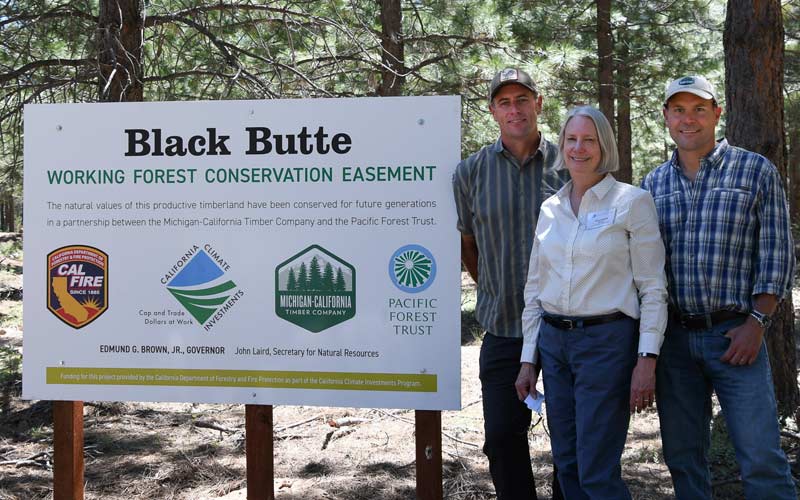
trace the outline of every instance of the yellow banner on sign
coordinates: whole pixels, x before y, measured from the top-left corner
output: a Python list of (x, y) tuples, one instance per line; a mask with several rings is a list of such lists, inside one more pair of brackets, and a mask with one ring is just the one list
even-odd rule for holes
[(126, 385), (149, 386), (279, 388), (302, 389), (377, 391), (414, 392), (437, 392), (437, 374), (417, 374), (283, 371), (203, 369), (135, 368), (56, 367), (46, 367), (46, 384), (94, 385)]

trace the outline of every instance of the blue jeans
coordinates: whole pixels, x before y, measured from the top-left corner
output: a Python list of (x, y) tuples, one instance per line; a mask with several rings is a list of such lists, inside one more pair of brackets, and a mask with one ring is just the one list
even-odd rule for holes
[(717, 394), (741, 471), (747, 500), (768, 499), (797, 499), (796, 492), (786, 457), (780, 446), (779, 426), (770, 367), (764, 342), (753, 365), (736, 366), (719, 361), (731, 342), (724, 333), (743, 323), (744, 319), (736, 319), (721, 323), (709, 330), (686, 330), (678, 323), (670, 319), (657, 367), (657, 406), (660, 419), (664, 457), (671, 474), (677, 499), (696, 500), (711, 499), (711, 485), (707, 454), (710, 443), (711, 396), (713, 390)]
[(637, 358), (638, 322), (629, 317), (604, 324), (569, 330), (560, 330), (547, 323), (542, 324), (538, 345), (544, 380), (546, 406), (553, 454), (563, 495), (568, 500), (596, 499), (619, 500), (630, 499), (630, 493), (622, 480), (620, 460), (626, 439), (629, 422), (629, 407), (631, 376)]

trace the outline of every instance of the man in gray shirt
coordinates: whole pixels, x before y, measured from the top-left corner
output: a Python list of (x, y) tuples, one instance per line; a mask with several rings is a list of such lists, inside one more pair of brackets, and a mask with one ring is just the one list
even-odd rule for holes
[[(486, 332), (481, 348), (479, 367), (483, 401), (485, 436), (484, 452), (487, 456), (498, 500), (524, 500), (537, 498), (530, 460), (527, 433), (531, 420), (531, 411), (518, 398), (514, 385), (520, 370), (522, 339), (521, 315), (524, 307), (523, 293), (538, 214), (542, 201), (557, 191), (567, 181), (567, 172), (553, 169), (558, 152), (556, 146), (544, 139), (538, 129), (537, 119), (542, 110), (542, 97), (531, 77), (519, 68), (506, 68), (496, 74), (490, 85), (489, 109), (500, 129), (500, 140), (482, 148), (459, 164), (453, 179), (463, 264), (477, 284), (476, 318)], [(554, 474), (554, 499), (562, 497)]]

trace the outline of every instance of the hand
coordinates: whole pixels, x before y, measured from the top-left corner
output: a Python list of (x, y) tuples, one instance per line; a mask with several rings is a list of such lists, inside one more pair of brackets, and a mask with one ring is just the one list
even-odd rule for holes
[(655, 378), (656, 358), (640, 357), (633, 371), (631, 383), (630, 400), (630, 413), (642, 412), (655, 401)]
[(731, 339), (730, 346), (720, 359), (723, 363), (728, 363), (732, 365), (751, 365), (756, 359), (760, 350), (764, 334), (764, 330), (752, 317), (748, 317), (745, 323), (728, 331), (725, 336)]
[(515, 387), (520, 401), (522, 401), (530, 394), (535, 394), (536, 389), (535, 389), (538, 378), (539, 370), (533, 363), (522, 362), (519, 374), (515, 383)]

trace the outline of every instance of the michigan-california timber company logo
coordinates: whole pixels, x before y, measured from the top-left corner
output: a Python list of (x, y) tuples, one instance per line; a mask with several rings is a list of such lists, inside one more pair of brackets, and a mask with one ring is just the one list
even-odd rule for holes
[(197, 244), (188, 249), (162, 278), (161, 281), (182, 306), (208, 331), (214, 328), (244, 294), (244, 291), (225, 275), (230, 269), (230, 264), (208, 243), (201, 248)]
[(275, 271), (276, 288), (275, 299), (276, 315), (311, 332), (317, 333), (354, 317), (356, 310), (356, 272), (354, 267), (345, 261), (318, 245), (312, 245), (280, 264)]
[(431, 251), (419, 245), (411, 244), (399, 248), (392, 256), (389, 262), (389, 275), (394, 285), (402, 291), (409, 293), (417, 293), (425, 290), (435, 281), (436, 271), (436, 263)]
[(62, 321), (75, 329), (79, 329), (95, 320), (108, 309), (108, 255), (99, 249), (84, 245), (73, 245), (59, 248), (47, 254), (47, 263), (48, 267), (47, 280), (48, 295), (47, 308)]

